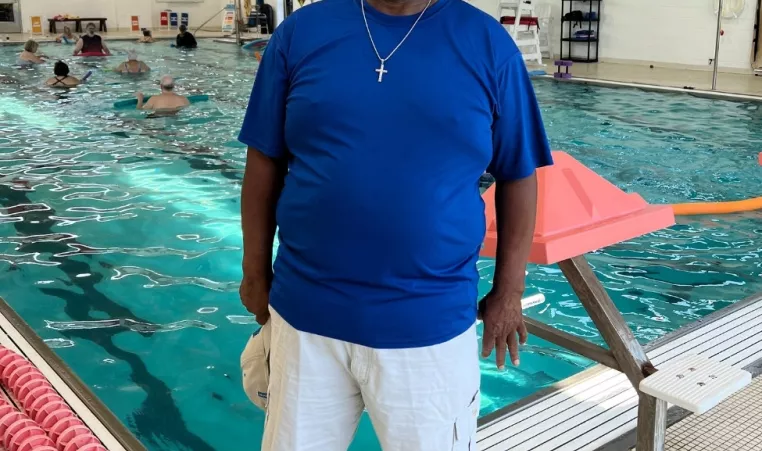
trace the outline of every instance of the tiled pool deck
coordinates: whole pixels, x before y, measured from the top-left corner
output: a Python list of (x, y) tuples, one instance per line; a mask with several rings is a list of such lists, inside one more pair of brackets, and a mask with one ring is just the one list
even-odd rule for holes
[[(480, 451), (617, 451), (631, 449), (635, 444), (634, 430), (637, 424), (638, 396), (624, 374), (599, 365), (483, 419), (478, 435)], [(648, 345), (646, 349), (648, 356), (657, 368), (685, 355), (697, 354), (760, 374), (752, 369), (762, 357), (762, 295), (757, 295), (704, 318)], [(703, 421), (716, 411), (728, 411), (728, 420), (722, 427), (739, 437), (749, 426), (736, 420), (753, 414), (745, 404), (737, 402), (739, 398), (749, 401), (744, 395), (762, 405), (761, 391), (752, 391), (748, 388), (703, 415), (691, 417), (684, 421)], [(669, 411), (673, 422), (684, 418), (684, 414), (674, 408)], [(668, 433), (674, 435), (681, 423), (677, 423)], [(762, 432), (762, 421), (755, 422)], [(743, 447), (732, 451), (746, 451)], [(762, 448), (749, 448), (748, 451), (758, 450)]]
[(750, 385), (713, 409), (699, 416), (690, 416), (669, 428), (666, 437), (666, 451), (749, 451), (762, 450), (762, 379), (757, 378)]

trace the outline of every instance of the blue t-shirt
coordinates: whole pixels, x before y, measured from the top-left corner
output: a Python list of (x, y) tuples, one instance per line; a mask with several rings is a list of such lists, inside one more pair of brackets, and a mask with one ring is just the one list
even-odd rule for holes
[[(369, 41), (358, 0), (324, 0), (297, 10), (276, 30), (263, 54), (239, 140), (271, 158), (288, 158), (289, 170), (276, 213), (279, 243), (270, 298), (271, 305), (294, 329), (376, 348), (404, 348), (436, 345), (458, 336), (475, 323), (478, 275), (476, 264), (485, 232), (484, 204), (480, 197), (479, 178), (486, 170), (502, 181), (525, 178), (552, 161), (541, 117), (523, 59), (506, 30), (494, 19), (461, 0), (440, 0), (431, 5), (409, 37), (386, 63), (383, 81), (378, 82), (379, 61)], [(386, 57), (408, 31), (417, 16), (388, 16), (365, 4), (369, 26), (381, 56)]]

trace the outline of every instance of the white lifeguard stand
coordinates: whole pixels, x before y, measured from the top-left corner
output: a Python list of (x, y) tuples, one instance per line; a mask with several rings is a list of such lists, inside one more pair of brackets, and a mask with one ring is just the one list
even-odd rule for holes
[(499, 0), (498, 5), (498, 17), (502, 25), (511, 36), (521, 51), (524, 57), (524, 61), (530, 61), (542, 66), (542, 53), (539, 33), (540, 29), (539, 18), (535, 15), (535, 11), (533, 5), (522, 0)]

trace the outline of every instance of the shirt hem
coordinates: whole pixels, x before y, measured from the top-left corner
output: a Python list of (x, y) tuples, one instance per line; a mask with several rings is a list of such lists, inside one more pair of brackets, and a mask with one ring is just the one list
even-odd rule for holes
[(408, 342), (399, 342), (354, 340), (339, 334), (329, 334), (318, 332), (297, 322), (292, 321), (294, 317), (288, 309), (271, 302), (270, 307), (274, 309), (291, 327), (301, 332), (349, 343), (368, 347), (374, 349), (403, 349), (420, 348), (439, 345), (447, 342), (459, 336), (469, 330), (476, 322), (476, 318), (471, 322), (467, 322), (462, 326), (442, 336), (428, 338), (423, 340), (419, 340)]

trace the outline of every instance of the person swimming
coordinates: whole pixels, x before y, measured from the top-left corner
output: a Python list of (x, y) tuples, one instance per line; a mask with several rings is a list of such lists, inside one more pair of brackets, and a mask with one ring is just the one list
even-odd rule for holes
[(128, 50), (127, 55), (128, 61), (121, 63), (114, 71), (124, 74), (136, 74), (149, 72), (152, 69), (143, 62), (138, 59), (137, 52), (134, 50)]
[(63, 33), (56, 38), (56, 42), (59, 43), (70, 44), (74, 44), (79, 40), (72, 32), (70, 26), (64, 26)]
[(106, 56), (111, 54), (103, 39), (95, 33), (96, 27), (94, 23), (89, 23), (86, 28), (87, 34), (81, 36), (76, 45), (74, 51), (74, 56), (82, 54), (101, 54)]
[(197, 42), (195, 38), (191, 33), (187, 31), (187, 26), (182, 24), (179, 28), (180, 33), (177, 35), (176, 42), (176, 47), (178, 48), (193, 49), (197, 48)]
[(185, 96), (179, 95), (174, 92), (175, 82), (171, 75), (166, 75), (161, 78), (160, 84), (161, 88), (161, 93), (150, 97), (145, 103), (145, 95), (141, 92), (135, 93), (138, 101), (136, 109), (143, 110), (150, 110), (158, 113), (173, 114), (191, 104)]
[(18, 56), (17, 61), (17, 65), (24, 67), (29, 67), (38, 64), (44, 63), (45, 61), (42, 57), (37, 54), (39, 48), (39, 44), (33, 39), (29, 39), (25, 44), (22, 53)]
[(142, 37), (136, 42), (141, 43), (154, 43), (155, 41), (152, 35), (152, 34), (151, 30), (147, 29), (143, 28), (145, 29), (142, 29)]
[(45, 84), (50, 87), (63, 88), (68, 88), (75, 87), (80, 84), (80, 80), (75, 77), (69, 75), (70, 71), (68, 65), (62, 61), (57, 61), (54, 66), (54, 76), (48, 79)]

